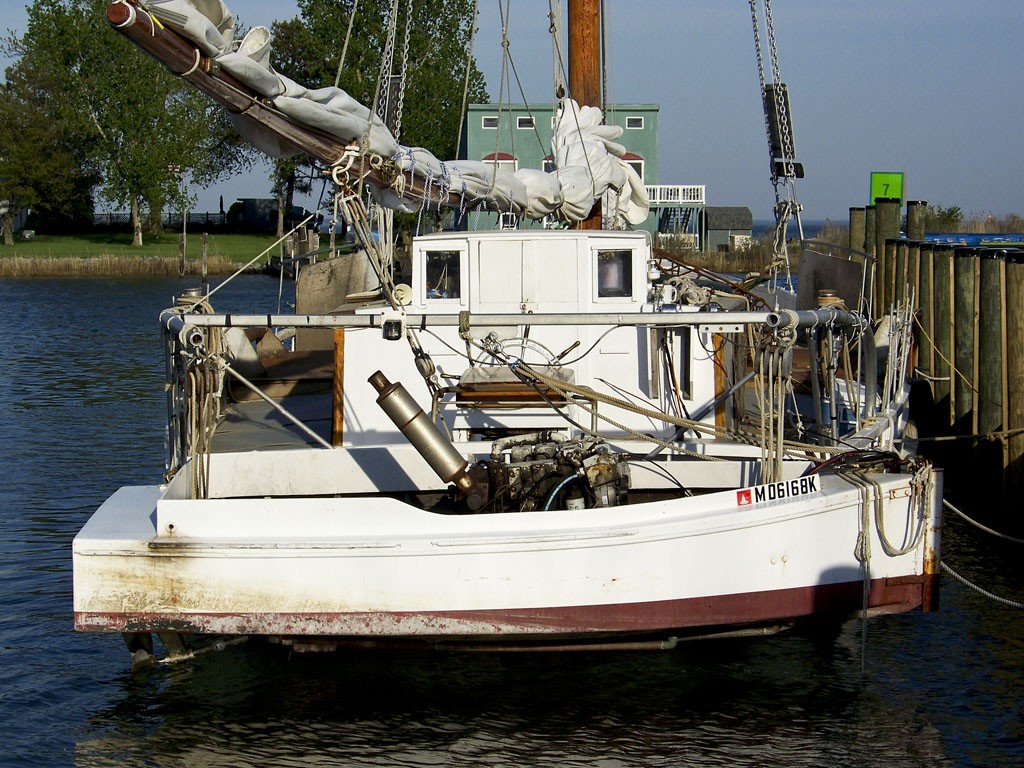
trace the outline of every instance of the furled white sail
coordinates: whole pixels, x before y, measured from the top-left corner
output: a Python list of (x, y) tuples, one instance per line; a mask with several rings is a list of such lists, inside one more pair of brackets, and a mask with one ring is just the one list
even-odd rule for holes
[[(634, 170), (622, 158), (626, 151), (617, 141), (623, 128), (604, 124), (601, 109), (578, 105), (570, 98), (562, 98), (552, 141), (552, 152), (557, 170), (522, 169), (512, 172), (489, 162), (467, 160), (441, 161), (425, 149), (400, 146), (378, 116), (337, 87), (309, 89), (274, 71), (269, 62), (271, 37), (267, 27), (254, 27), (237, 43), (233, 40), (234, 18), (222, 0), (150, 0), (148, 8), (162, 23), (196, 44), (203, 53), (214, 58), (220, 67), (258, 93), (295, 122), (348, 142), (358, 142), (364, 151), (389, 159), (406, 175), (416, 177), (462, 198), (465, 204), (540, 219), (553, 214), (571, 221), (583, 220), (607, 193), (613, 210), (605, 212), (634, 226), (646, 220), (649, 203), (645, 186)], [(231, 115), (235, 126), (246, 139), (270, 156), (283, 157), (297, 151), (270, 130), (239, 115)], [(391, 187), (371, 189), (380, 204), (408, 212), (417, 210), (423, 202), (405, 194), (402, 182)]]

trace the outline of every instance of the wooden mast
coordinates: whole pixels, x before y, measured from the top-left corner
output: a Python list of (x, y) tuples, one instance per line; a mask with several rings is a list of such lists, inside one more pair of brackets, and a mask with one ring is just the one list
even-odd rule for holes
[[(604, 106), (601, 102), (601, 60), (599, 0), (568, 0), (568, 47), (570, 96), (581, 106)], [(587, 218), (574, 226), (578, 229), (602, 229), (602, 205), (598, 199)]]

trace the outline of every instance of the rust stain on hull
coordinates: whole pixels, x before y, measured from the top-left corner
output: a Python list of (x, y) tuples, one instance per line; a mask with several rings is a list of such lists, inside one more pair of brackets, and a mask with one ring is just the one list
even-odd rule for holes
[[(863, 582), (856, 582), (756, 593), (626, 604), (459, 611), (296, 613), (281, 612), (195, 613), (166, 610), (151, 612), (75, 612), (75, 630), (84, 631), (144, 633), (159, 632), (206, 635), (245, 635), (304, 638), (346, 638), (375, 642), (386, 640), (399, 641), (450, 640), (526, 644), (549, 641), (555, 637), (566, 639), (607, 638), (660, 633), (690, 634), (706, 628), (760, 625), (819, 617), (840, 618), (857, 613), (863, 604)], [(873, 580), (869, 604), (872, 613), (904, 612), (920, 606), (929, 578), (925, 576)]]

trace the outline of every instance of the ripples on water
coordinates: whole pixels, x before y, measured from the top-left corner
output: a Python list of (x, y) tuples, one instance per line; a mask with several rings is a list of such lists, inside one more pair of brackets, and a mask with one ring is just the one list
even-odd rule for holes
[[(120, 484), (156, 482), (163, 468), (163, 395), (156, 315), (186, 284), (175, 281), (0, 281), (0, 321), (6, 334), (0, 361), (0, 764), (52, 766), (453, 766), (1016, 766), (1024, 763), (1023, 621), (1019, 611), (991, 604), (945, 579), (942, 613), (888, 617), (870, 622), (865, 675), (861, 675), (860, 624), (852, 621), (829, 638), (792, 634), (763, 639), (689, 645), (661, 654), (472, 655), (375, 653), (292, 656), (284, 649), (255, 642), (133, 676), (120, 638), (71, 632), (71, 539), (97, 505)], [(1002, 595), (1022, 594), (1019, 550), (981, 550), (976, 536), (951, 520), (947, 526), (946, 557)], [(248, 277), (236, 310), (273, 309), (253, 299), (257, 290), (275, 293), (266, 278)]]

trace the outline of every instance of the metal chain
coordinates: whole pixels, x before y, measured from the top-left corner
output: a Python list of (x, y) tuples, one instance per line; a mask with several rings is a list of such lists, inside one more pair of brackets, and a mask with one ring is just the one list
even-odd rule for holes
[(777, 117), (779, 123), (785, 167), (787, 177), (792, 178), (795, 174), (793, 166), (793, 144), (789, 124), (789, 120), (782, 89), (782, 82), (775, 35), (771, 0), (765, 0), (765, 14), (772, 73), (772, 80), (776, 87), (774, 93)]
[(766, 81), (763, 56), (760, 37), (760, 31), (757, 13), (757, 0), (749, 0), (759, 81), (760, 89), (762, 97), (765, 132), (770, 158), (770, 164), (772, 171), (772, 182), (776, 189), (776, 199), (778, 199), (777, 187), (778, 179), (775, 172), (773, 159), (771, 155), (771, 129), (767, 106), (765, 102), (766, 90)]
[(406, 20), (399, 86), (398, 98), (396, 112), (396, 121), (394, 129), (394, 139), (398, 140), (401, 133), (402, 119), (404, 108), (404, 103), (406, 88), (406, 80), (409, 56), (411, 23), (413, 12), (413, 0), (408, 0), (406, 11)]
[(779, 191), (780, 178), (772, 148), (772, 131), (767, 95), (767, 83), (757, 10), (757, 0), (749, 0), (759, 80), (761, 91), (766, 135), (769, 151), (771, 179), (775, 194), (776, 231), (773, 246), (773, 259), (767, 270), (773, 287), (780, 269), (784, 269), (791, 284), (791, 279), (786, 230), (790, 217), (796, 214), (801, 239), (803, 235), (799, 217), (799, 206), (797, 202), (794, 180), (796, 175), (792, 137), (783, 92), (771, 4), (771, 0), (764, 0), (766, 34), (770, 59), (774, 107), (779, 126), (783, 169), (788, 192), (785, 196)]
[(392, 72), (399, 5), (399, 0), (393, 0), (390, 8), (385, 45), (382, 55), (373, 110), (383, 121), (386, 116), (386, 107), (390, 86), (390, 76)]

